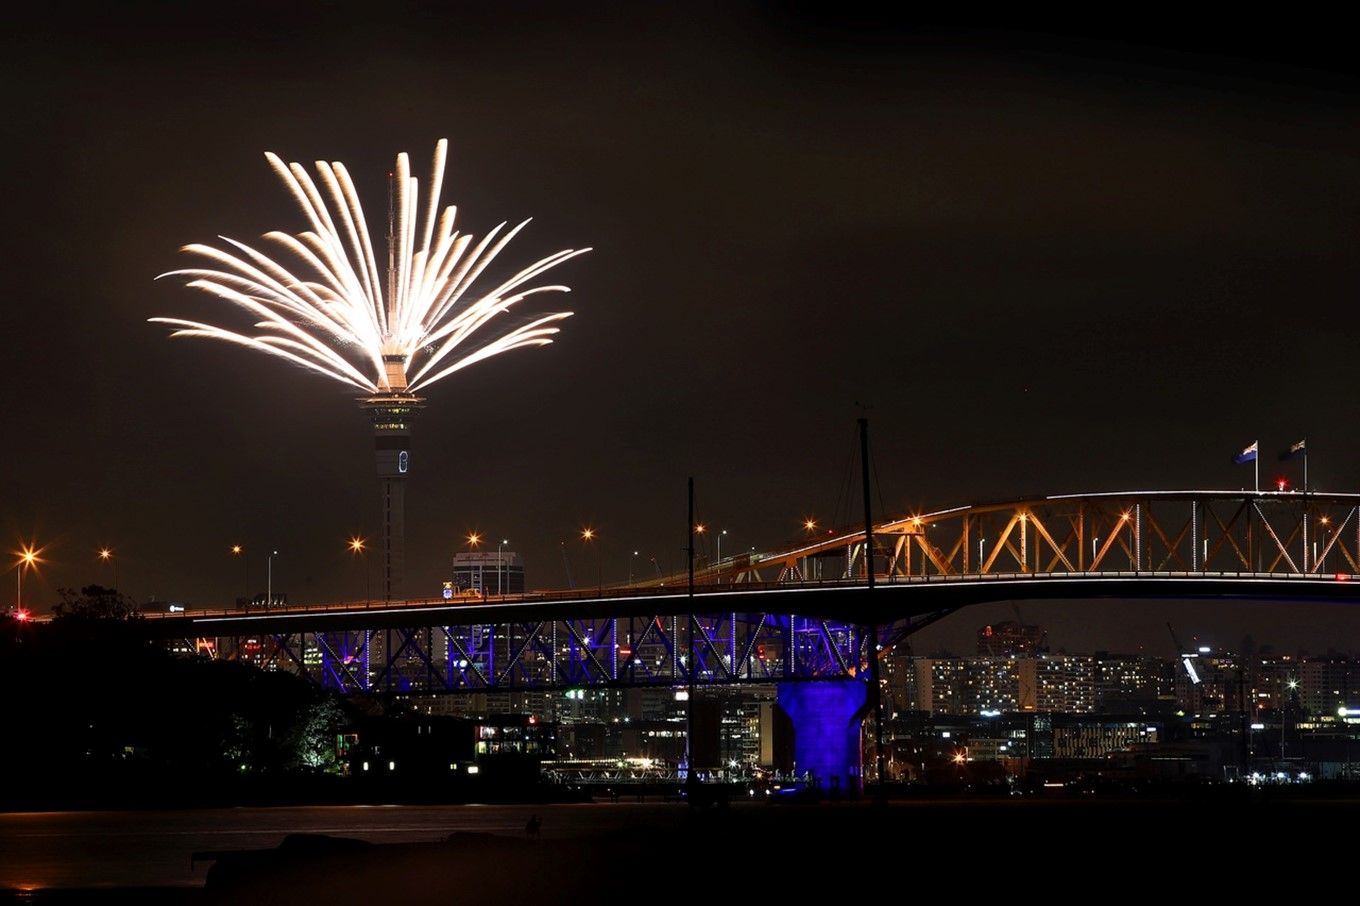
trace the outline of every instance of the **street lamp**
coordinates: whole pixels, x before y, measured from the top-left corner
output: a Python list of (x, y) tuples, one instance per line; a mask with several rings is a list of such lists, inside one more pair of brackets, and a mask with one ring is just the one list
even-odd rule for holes
[(30, 544), (23, 544), (18, 554), (18, 559), (16, 563), (16, 613), (24, 613), (22, 605), (22, 576), (27, 570), (36, 568), (37, 564), (42, 562), (40, 558), (41, 549), (35, 547)]
[(364, 555), (366, 550), (366, 539), (356, 536), (349, 538), (347, 549), (353, 554), (356, 561), (361, 562), (365, 580), (366, 591), (365, 606), (369, 606), (371, 599), (370, 575)]
[[(726, 529), (722, 529), (715, 534), (716, 544), (716, 557), (717, 565), (720, 571), (722, 562), (721, 553), (721, 539), (729, 533)], [(717, 578), (718, 584), (722, 584), (722, 578), (720, 573)]]
[[(596, 542), (595, 546), (597, 557), (597, 593), (602, 591), (602, 556), (601, 545)], [(582, 529), (580, 536), (583, 542), (588, 545), (597, 540), (597, 534), (593, 528), (587, 527)]]
[(508, 544), (508, 539), (503, 539), (498, 545), (498, 567), (497, 571), (498, 587), (498, 595), (504, 595), (504, 577), (502, 551), (504, 546)]
[[(1323, 562), (1319, 565), (1317, 562), (1316, 542), (1314, 542), (1314, 561), (1315, 567), (1320, 572), (1326, 573), (1326, 559), (1329, 548), (1331, 536), (1331, 531), (1329, 528), (1327, 534), (1324, 540), (1323, 553)], [(1329, 526), (1330, 522), (1329, 518), (1325, 516), (1319, 520), (1321, 525), (1325, 527)]]
[(985, 537), (980, 537), (978, 543), (977, 575), (981, 575), (983, 571), (985, 545), (986, 541)]
[[(477, 589), (483, 598), (486, 594), (484, 582), (484, 567), (480, 558), (478, 558), (477, 567)], [(482, 540), (481, 534), (475, 530), (468, 533), (466, 541), (468, 546), (475, 552), (478, 548)]]
[(267, 562), (267, 593), (265, 605), (266, 608), (271, 607), (273, 602), (272, 591), (272, 559), (280, 553), (276, 549), (268, 555)]
[(628, 584), (632, 585), (634, 578), (636, 558), (640, 555), (640, 551), (634, 550), (629, 560), (629, 567)]
[(113, 588), (116, 592), (118, 586), (117, 561), (114, 557), (111, 549), (103, 546), (98, 552), (98, 559), (106, 565), (111, 564), (114, 578)]
[(233, 557), (238, 557), (241, 559), (243, 572), (243, 584), (242, 589), (245, 593), (244, 597), (238, 600), (244, 601), (248, 607), (250, 597), (248, 559), (245, 554), (244, 547), (240, 544), (232, 544), (230, 547), (230, 552)]
[(1091, 544), (1092, 549), (1090, 569), (1094, 569), (1097, 557), (1097, 550), (1100, 540), (1099, 536), (1093, 536)]

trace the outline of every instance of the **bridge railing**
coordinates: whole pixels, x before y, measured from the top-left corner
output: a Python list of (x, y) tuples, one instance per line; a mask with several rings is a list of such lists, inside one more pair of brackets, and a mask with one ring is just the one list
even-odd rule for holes
[[(392, 602), (326, 602), (274, 608), (238, 608), (192, 609), (181, 612), (146, 612), (141, 615), (149, 619), (170, 619), (242, 616), (260, 617), (370, 611), (379, 612), (408, 609), (453, 608), (503, 604), (566, 603), (577, 601), (632, 600), (651, 597), (673, 599), (683, 597), (687, 589), (664, 586), (641, 588), (612, 588), (505, 595), (491, 595), (448, 601), (441, 598), (403, 600)], [(875, 584), (881, 587), (977, 583), (1152, 579), (1216, 580), (1231, 579), (1288, 582), (1333, 582), (1360, 581), (1360, 575), (1352, 573), (1294, 573), (1236, 570), (1124, 570), (1017, 572), (992, 572), (981, 574), (876, 575)], [(695, 584), (695, 596), (738, 596), (757, 592), (857, 588), (868, 586), (864, 577), (748, 582), (738, 584)]]

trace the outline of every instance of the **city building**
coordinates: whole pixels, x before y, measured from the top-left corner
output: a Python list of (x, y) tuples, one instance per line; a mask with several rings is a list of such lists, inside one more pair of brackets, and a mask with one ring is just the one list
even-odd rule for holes
[(1118, 655), (1098, 651), (1094, 657), (1094, 677), (1096, 710), (1101, 713), (1145, 713), (1160, 709), (1159, 703), (1170, 703), (1174, 698), (1174, 662), (1160, 658), (1132, 655)]
[(452, 588), (459, 592), (470, 591), (486, 595), (517, 594), (525, 591), (525, 576), (522, 560), (516, 552), (501, 549), (494, 550), (459, 552), (454, 555), (452, 567)]
[(905, 703), (910, 710), (920, 710), (937, 714), (964, 715), (1010, 712), (1060, 712), (1083, 713), (1094, 711), (1096, 702), (1095, 659), (1087, 655), (1042, 654), (1034, 657), (988, 656), (925, 658), (915, 658), (914, 680), (899, 687), (912, 695)]

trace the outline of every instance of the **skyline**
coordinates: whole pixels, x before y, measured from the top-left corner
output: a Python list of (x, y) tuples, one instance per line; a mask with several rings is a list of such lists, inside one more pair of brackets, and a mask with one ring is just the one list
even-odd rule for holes
[[(99, 546), (112, 548), (128, 593), (200, 603), (240, 590), (230, 545), (279, 550), (280, 588), (298, 601), (357, 595), (347, 538), (377, 539), (367, 427), (347, 394), (229, 351), (173, 348), (143, 317), (185, 306), (183, 291), (150, 280), (174, 264), (178, 245), (294, 222), (252, 156), (276, 146), (291, 159), (343, 159), (370, 177), (396, 150), (451, 136), (450, 190), (476, 225), (504, 213), (536, 213), (526, 256), (579, 242), (597, 248), (572, 274), (577, 323), (547, 354), (482, 364), (416, 428), (408, 535), (410, 585), (433, 593), (469, 530), (513, 541), (534, 587), (563, 585), (558, 545), (591, 526), (605, 545), (602, 572), (623, 579), (632, 549), (677, 569), (683, 543), (685, 477), (696, 476), (700, 519), (730, 531), (723, 549), (767, 548), (796, 537), (803, 517), (852, 524), (858, 510), (843, 495), (858, 403), (867, 403), (886, 515), (1037, 493), (1251, 485), (1230, 456), (1259, 436), (1265, 484), (1276, 449), (1309, 437), (1312, 484), (1331, 491), (1360, 491), (1360, 431), (1343, 412), (1357, 270), (1349, 251), (1360, 217), (1353, 75), (1185, 50), (1190, 59), (1129, 63), (1121, 47), (1094, 38), (890, 31), (877, 43), (826, 41), (845, 26), (744, 10), (673, 19), (639, 12), (620, 24), (589, 10), (565, 54), (559, 17), (534, 26), (483, 15), (439, 45), (409, 26), (329, 48), (306, 42), (290, 65), (266, 60), (257, 74), (234, 67), (236, 31), (195, 33), (180, 21), (156, 26), (167, 40), (54, 26), (7, 39), (14, 161), (5, 179), (19, 217), (4, 227), (16, 267), (3, 330), (14, 337), (7, 415), (19, 441), (0, 450), (5, 550), (34, 540), (50, 563), (24, 579), (25, 596), (100, 580)], [(1250, 630), (1355, 639), (1347, 611), (1220, 606), (1204, 622)], [(1099, 629), (1073, 605), (1043, 605), (1080, 648), (1086, 633), (1161, 640), (1157, 607), (1101, 605)], [(512, 47), (521, 74), (510, 84), (488, 62)], [(974, 631), (980, 607), (923, 632)], [(571, 564), (578, 577), (595, 572), (595, 555), (577, 547)], [(323, 102), (347, 97), (354, 110), (338, 119)], [(619, 42), (643, 23), (668, 26)]]

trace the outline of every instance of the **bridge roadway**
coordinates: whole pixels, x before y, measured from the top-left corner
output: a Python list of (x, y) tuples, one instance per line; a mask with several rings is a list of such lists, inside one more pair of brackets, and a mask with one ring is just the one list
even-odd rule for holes
[(185, 612), (146, 614), (145, 633), (158, 638), (201, 638), (289, 633), (572, 620), (643, 618), (700, 613), (795, 613), (803, 617), (859, 625), (929, 622), (968, 605), (1009, 601), (1103, 599), (1195, 599), (1354, 603), (1360, 600), (1360, 577), (1349, 574), (1317, 574), (1147, 570), (1075, 573), (997, 573), (957, 576), (878, 576), (872, 596), (864, 579), (695, 586), (692, 603), (686, 590), (672, 587), (624, 588), (466, 599), (306, 605), (266, 610), (190, 610)]

